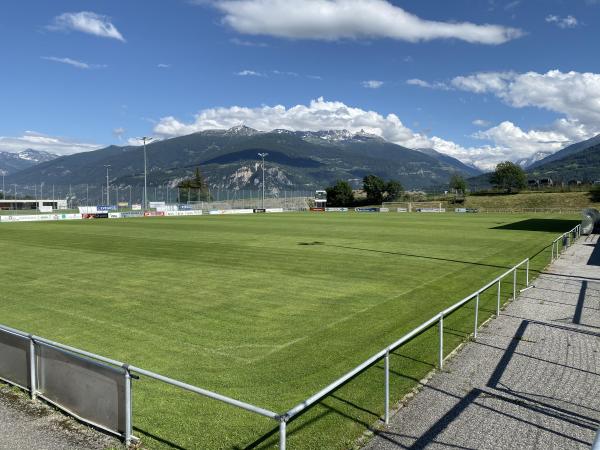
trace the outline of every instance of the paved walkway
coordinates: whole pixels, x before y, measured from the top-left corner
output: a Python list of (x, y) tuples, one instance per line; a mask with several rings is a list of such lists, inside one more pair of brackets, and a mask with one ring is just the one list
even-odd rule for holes
[(78, 450), (91, 449), (96, 450), (124, 448), (118, 440), (80, 424), (47, 406), (40, 401), (32, 402), (22, 394), (17, 394), (6, 385), (2, 384), (0, 388), (0, 450)]
[(419, 393), (393, 416), (389, 427), (380, 432), (366, 445), (367, 450), (378, 450), (403, 448), (454, 449), (589, 449), (600, 424), (600, 244), (597, 236), (583, 237), (535, 281), (535, 287), (525, 291), (496, 318), (480, 331), (476, 342), (468, 343), (458, 355), (446, 362), (444, 372), (435, 374)]

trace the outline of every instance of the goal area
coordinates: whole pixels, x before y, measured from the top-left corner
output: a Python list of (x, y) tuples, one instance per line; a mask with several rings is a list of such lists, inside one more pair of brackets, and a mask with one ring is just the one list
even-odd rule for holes
[(430, 202), (383, 202), (381, 207), (388, 208), (392, 211), (403, 212), (445, 212), (445, 208), (442, 208), (442, 202), (436, 201)]

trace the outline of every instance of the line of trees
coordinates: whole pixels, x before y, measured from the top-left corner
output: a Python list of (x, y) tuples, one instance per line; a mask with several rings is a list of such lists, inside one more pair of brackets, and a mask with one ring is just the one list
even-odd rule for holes
[(339, 180), (332, 186), (326, 188), (328, 205), (333, 206), (352, 206), (360, 204), (374, 204), (378, 205), (385, 201), (394, 201), (399, 199), (402, 195), (404, 190), (400, 182), (396, 180), (390, 180), (386, 181), (380, 177), (375, 175), (368, 175), (363, 178), (363, 190), (366, 195), (366, 200), (359, 200), (355, 198), (353, 190), (349, 183), (343, 180)]

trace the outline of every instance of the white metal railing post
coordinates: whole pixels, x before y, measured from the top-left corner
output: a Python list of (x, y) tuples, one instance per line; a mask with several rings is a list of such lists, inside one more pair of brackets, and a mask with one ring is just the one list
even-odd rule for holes
[(385, 370), (385, 394), (384, 407), (385, 411), (384, 418), (385, 425), (389, 424), (389, 400), (390, 396), (389, 387), (389, 350), (387, 350), (384, 360)]
[(479, 298), (479, 294), (478, 292), (476, 296), (475, 309), (475, 313), (474, 332), (474, 339), (478, 338), (477, 337), (478, 323), (478, 318)]
[(444, 350), (443, 329), (443, 322), (444, 316), (440, 314), (439, 325), (439, 369), (442, 370), (443, 368)]
[(516, 298), (516, 282), (517, 272), (517, 268), (514, 268), (513, 271), (513, 302)]
[(551, 262), (555, 261), (554, 260), (554, 241), (551, 246)]
[(286, 423), (285, 419), (281, 418), (279, 422), (279, 432), (280, 436), (279, 443), (279, 450), (285, 450), (286, 448)]
[(36, 399), (37, 385), (37, 372), (36, 365), (35, 342), (33, 336), (29, 334), (29, 359), (30, 381), (30, 395), (33, 401)]
[(529, 259), (527, 259), (526, 266), (526, 287), (530, 286), (529, 285), (529, 263), (530, 263)]
[(497, 318), (500, 314), (501, 300), (501, 279), (498, 280), (497, 299), (497, 305), (496, 312)]
[(131, 388), (132, 378), (128, 367), (125, 367), (125, 443), (127, 447), (131, 444), (132, 436), (132, 392)]

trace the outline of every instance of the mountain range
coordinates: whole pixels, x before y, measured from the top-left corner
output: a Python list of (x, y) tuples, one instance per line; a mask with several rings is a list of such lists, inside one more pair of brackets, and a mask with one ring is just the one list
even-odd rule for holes
[[(541, 153), (536, 153), (532, 158), (529, 164), (524, 164), (520, 161), (530, 180), (551, 179), (555, 184), (566, 183), (593, 183), (600, 180), (600, 134), (587, 140), (573, 144), (538, 160)], [(472, 189), (484, 189), (490, 187), (490, 172), (469, 179), (468, 182)]]
[(25, 150), (17, 153), (12, 152), (0, 151), (0, 174), (8, 175), (30, 167), (32, 167), (40, 163), (51, 161), (54, 159), (58, 158), (58, 155), (52, 153), (30, 149)]
[[(199, 166), (211, 189), (251, 189), (259, 185), (262, 175), (258, 153), (267, 153), (265, 168), (266, 185), (273, 189), (308, 189), (323, 188), (339, 179), (349, 180), (358, 186), (365, 175), (376, 174), (384, 178), (398, 180), (407, 188), (423, 188), (446, 184), (453, 172), (467, 177), (478, 175), (480, 171), (453, 158), (430, 149), (413, 150), (387, 141), (375, 135), (363, 132), (353, 133), (345, 130), (305, 131), (292, 131), (279, 129), (264, 133), (241, 125), (227, 130), (208, 130), (184, 136), (153, 142), (147, 146), (148, 172), (148, 185), (176, 185), (181, 179), (191, 176)], [(139, 146), (110, 146), (99, 150), (64, 156), (29, 167), (7, 177), (10, 183), (25, 184), (43, 183), (56, 185), (101, 184), (106, 182), (106, 166), (110, 166), (109, 173), (111, 184), (126, 185), (141, 185), (143, 181), (143, 148)]]
[[(281, 129), (264, 132), (243, 126), (237, 126), (227, 130), (208, 130), (170, 139), (155, 141), (147, 146), (148, 170), (148, 182), (150, 186), (169, 185), (173, 187), (181, 180), (192, 175), (198, 166), (211, 188), (237, 190), (258, 188), (263, 175), (258, 153), (267, 153), (265, 164), (266, 185), (273, 190), (308, 190), (325, 187), (340, 179), (349, 181), (356, 187), (360, 186), (362, 177), (368, 174), (375, 174), (387, 179), (397, 179), (408, 189), (444, 187), (453, 173), (467, 177), (472, 188), (489, 188), (489, 175), (450, 156), (431, 149), (411, 149), (389, 142), (378, 136), (363, 132), (355, 133), (344, 130), (292, 131)], [(143, 148), (139, 146), (113, 146), (98, 150), (60, 157), (51, 153), (29, 149), (19, 153), (0, 152), (0, 172), (5, 174), (7, 183), (27, 184), (82, 185), (99, 185), (106, 182), (106, 165), (112, 185), (127, 186), (143, 185)], [(584, 141), (570, 145), (555, 153), (538, 152), (529, 159), (520, 161), (531, 179), (550, 178), (555, 182), (568, 182), (573, 180), (592, 182), (600, 179), (600, 135)]]

